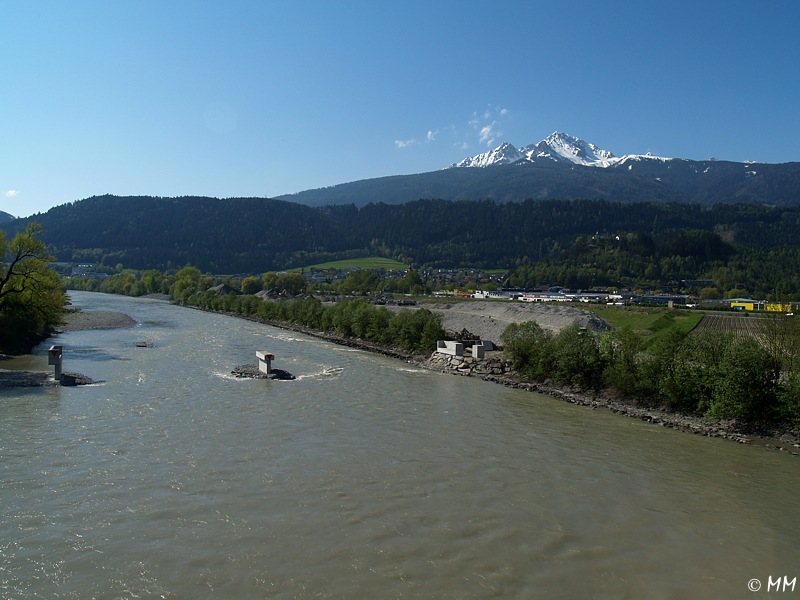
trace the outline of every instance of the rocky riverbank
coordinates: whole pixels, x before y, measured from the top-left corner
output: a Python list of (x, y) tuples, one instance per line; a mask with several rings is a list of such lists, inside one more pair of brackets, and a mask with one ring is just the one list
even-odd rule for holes
[(703, 436), (724, 438), (743, 444), (755, 444), (800, 456), (800, 429), (789, 430), (755, 431), (750, 428), (743, 428), (733, 421), (709, 420), (702, 417), (682, 414), (657, 407), (644, 407), (604, 391), (598, 392), (583, 389), (554, 386), (549, 382), (542, 383), (526, 381), (510, 369), (501, 352), (486, 352), (484, 358), (475, 358), (471, 356), (456, 356), (435, 352), (426, 360), (421, 363), (421, 367), (445, 373), (472, 377), (514, 388), (544, 394), (569, 403), (594, 409), (603, 408), (620, 415), (638, 419), (657, 425)]

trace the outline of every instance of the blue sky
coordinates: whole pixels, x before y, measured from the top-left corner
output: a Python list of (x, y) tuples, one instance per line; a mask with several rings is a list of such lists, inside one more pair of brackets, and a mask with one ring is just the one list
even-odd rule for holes
[(0, 5), (0, 210), (22, 217), (68, 202), (99, 194), (172, 196), (269, 197), (373, 177), (431, 171), (507, 141), (519, 147), (539, 141), (558, 129), (618, 154), (647, 152), (681, 158), (771, 162), (800, 161), (800, 34), (800, 2), (789, 0), (758, 2), (732, 0), (648, 2), (594, 1), (348, 1), (58, 0), (4, 0)]

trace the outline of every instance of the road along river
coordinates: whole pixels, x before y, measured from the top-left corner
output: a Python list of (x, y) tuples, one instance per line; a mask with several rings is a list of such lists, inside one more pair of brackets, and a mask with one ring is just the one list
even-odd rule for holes
[[(53, 343), (64, 345), (64, 370), (82, 373), (102, 383), (78, 387), (0, 389), (0, 598), (688, 598), (739, 598), (800, 576), (800, 511), (797, 507), (800, 465), (796, 456), (716, 439), (702, 438), (486, 382), (416, 369), (401, 362), (240, 319), (177, 307), (160, 301), (73, 292), (73, 302), (87, 310), (121, 311), (138, 321), (134, 328), (68, 332), (48, 341), (26, 365), (46, 369), (46, 348)], [(275, 353), (274, 365), (298, 376), (296, 381), (242, 380), (228, 375), (234, 366), (255, 362), (256, 349)]]

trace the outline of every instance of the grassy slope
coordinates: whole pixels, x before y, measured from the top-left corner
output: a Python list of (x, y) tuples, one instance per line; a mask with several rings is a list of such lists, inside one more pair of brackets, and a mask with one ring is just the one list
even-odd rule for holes
[(703, 313), (699, 313), (663, 308), (604, 306), (598, 305), (582, 305), (581, 307), (594, 313), (603, 318), (614, 327), (621, 329), (626, 327), (644, 336), (647, 344), (652, 343), (668, 331), (675, 328), (687, 333), (696, 327), (703, 317)]
[[(322, 263), (303, 267), (303, 269), (327, 269), (331, 268), (340, 269), (375, 269), (404, 270), (408, 269), (408, 265), (392, 259), (381, 257), (366, 257), (362, 258), (352, 259)], [(301, 271), (301, 268), (291, 270), (297, 272)]]

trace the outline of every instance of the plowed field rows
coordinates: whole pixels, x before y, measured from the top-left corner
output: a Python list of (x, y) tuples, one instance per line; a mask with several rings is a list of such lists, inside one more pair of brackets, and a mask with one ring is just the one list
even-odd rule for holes
[(705, 315), (692, 333), (706, 331), (722, 333), (731, 333), (738, 336), (748, 335), (762, 341), (765, 334), (765, 330), (763, 320), (756, 317), (745, 317), (725, 315)]

